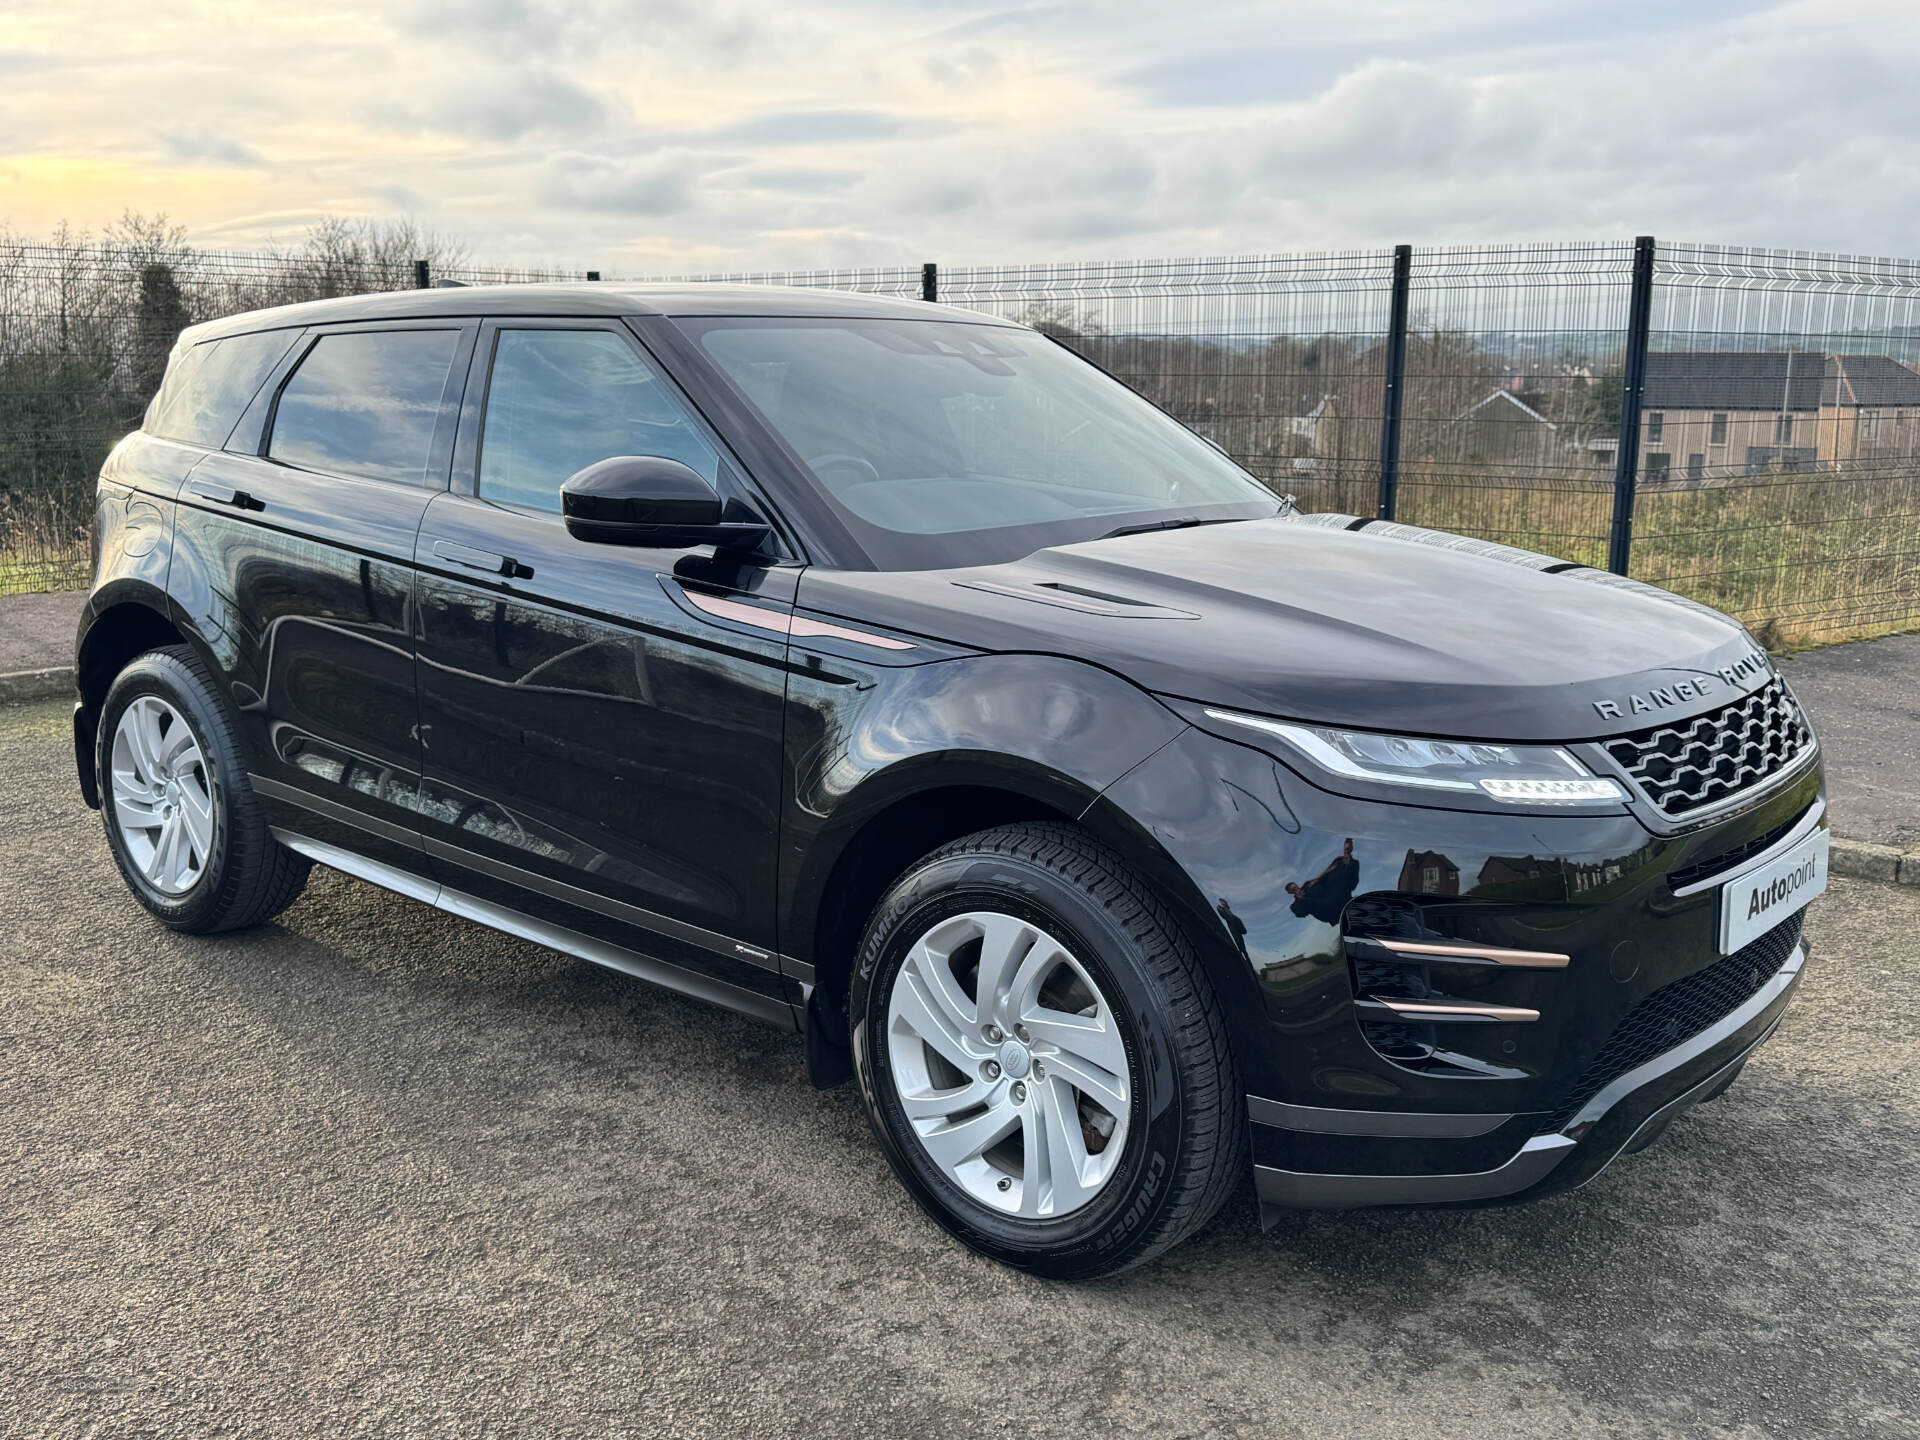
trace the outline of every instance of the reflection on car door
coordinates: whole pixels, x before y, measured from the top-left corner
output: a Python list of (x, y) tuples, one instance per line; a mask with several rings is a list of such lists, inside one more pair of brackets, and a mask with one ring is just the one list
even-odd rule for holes
[[(461, 429), (454, 488), (429, 506), (419, 536), (418, 676), (427, 792), (421, 829), (447, 887), (668, 963), (679, 973), (652, 977), (689, 988), (688, 973), (731, 987), (730, 1002), (784, 1015), (788, 989), (779, 976), (773, 905), (786, 648), (781, 618), (791, 609), (793, 569), (753, 565), (699, 583), (674, 573), (691, 554), (574, 541), (557, 513), (559, 484), (578, 469), (614, 454), (656, 454), (683, 461), (726, 488), (719, 451), (621, 326), (527, 320), (483, 326)], [(767, 611), (770, 629), (717, 622), (688, 596), (723, 592)]]
[(216, 659), (237, 709), (255, 786), (279, 824), (416, 872), (424, 868), (415, 821), (420, 762), (412, 650), (412, 546), (434, 486), (444, 485), (474, 326), (441, 322), (334, 328), (310, 334), (285, 359), (228, 444), (197, 467), (181, 492), (170, 591), (216, 645)]

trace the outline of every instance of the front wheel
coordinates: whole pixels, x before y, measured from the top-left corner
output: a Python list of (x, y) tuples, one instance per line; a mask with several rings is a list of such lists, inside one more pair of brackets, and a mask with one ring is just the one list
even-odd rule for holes
[(871, 1121), (896, 1174), (935, 1219), (970, 1247), (1015, 1267), (1056, 1278), (1090, 1278), (1141, 1263), (1177, 1243), (1209, 1221), (1243, 1174), (1245, 1133), (1223, 1015), (1192, 948), (1158, 898), (1112, 853), (1072, 825), (1035, 823), (1001, 827), (957, 841), (915, 864), (878, 905), (862, 945), (849, 998), (855, 1068)]

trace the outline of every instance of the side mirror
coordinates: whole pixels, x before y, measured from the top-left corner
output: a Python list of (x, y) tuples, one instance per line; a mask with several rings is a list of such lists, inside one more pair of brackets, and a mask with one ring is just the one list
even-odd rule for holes
[(684, 548), (693, 546), (752, 547), (770, 532), (764, 523), (723, 521), (724, 504), (712, 485), (685, 464), (660, 456), (615, 456), (586, 467), (569, 478), (560, 490), (563, 518), (569, 533), (580, 541), (664, 548)]

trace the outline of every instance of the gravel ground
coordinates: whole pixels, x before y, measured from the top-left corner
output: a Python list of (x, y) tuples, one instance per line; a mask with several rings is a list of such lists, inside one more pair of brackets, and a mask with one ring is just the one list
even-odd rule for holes
[(1920, 1103), (1915, 1096), (1920, 890), (1840, 881), (1809, 927), (1817, 955), (1798, 1005), (1734, 1090), (1580, 1192), (1517, 1209), (1296, 1216), (1261, 1235), (1249, 1186), (1208, 1232), (1142, 1272), (1078, 1289), (1030, 1280), (961, 1251), (916, 1212), (886, 1172), (850, 1093), (807, 1090), (797, 1040), (318, 871), (303, 900), (272, 926), (215, 941), (171, 936), (127, 897), (71, 779), (64, 706), (0, 709), (0, 1130), (0, 1436), (1147, 1435), (1428, 1436), (1911, 1436), (1920, 1431)]

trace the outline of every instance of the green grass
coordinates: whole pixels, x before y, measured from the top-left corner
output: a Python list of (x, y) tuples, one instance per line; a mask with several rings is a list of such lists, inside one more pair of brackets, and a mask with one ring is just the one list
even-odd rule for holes
[[(1920, 466), (1754, 477), (1720, 485), (1642, 487), (1636, 508), (1631, 572), (1638, 578), (1722, 609), (1744, 621), (1769, 648), (1789, 649), (1875, 635), (1920, 624)], [(1402, 477), (1398, 513), (1408, 523), (1472, 535), (1598, 567), (1606, 566), (1613, 493), (1611, 476), (1499, 477), (1410, 467)], [(86, 587), (91, 562), (84, 540), (62, 543), (48, 529), (33, 535), (17, 529), (0, 553), (0, 595)], [(1371, 514), (1378, 482), (1355, 474), (1300, 486), (1303, 507)]]

